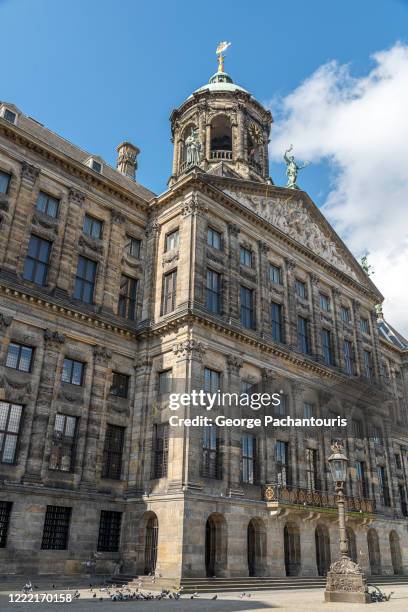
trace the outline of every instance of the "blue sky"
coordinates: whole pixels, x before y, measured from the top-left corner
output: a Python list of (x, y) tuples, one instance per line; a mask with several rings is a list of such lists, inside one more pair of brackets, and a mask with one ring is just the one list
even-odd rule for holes
[[(263, 103), (285, 96), (321, 65), (332, 59), (351, 64), (352, 73), (357, 76), (366, 73), (371, 64), (370, 54), (405, 39), (408, 22), (408, 3), (394, 0), (328, 2), (319, 0), (265, 1), (251, 2), (239, 0), (200, 4), (185, 0), (139, 2), (128, 0), (59, 0), (0, 0), (0, 9), (2, 73), (0, 99), (14, 102), (24, 112), (88, 151), (99, 154), (111, 164), (115, 161), (115, 146), (126, 137), (141, 148), (138, 180), (158, 192), (164, 191), (171, 167), (171, 144), (168, 118), (173, 108), (179, 104), (196, 88), (206, 82), (216, 67), (214, 51), (219, 40), (232, 40), (226, 67), (236, 81), (249, 90)], [(310, 165), (302, 176), (302, 183), (319, 205), (323, 202), (330, 184), (330, 173), (325, 162)], [(284, 165), (272, 163), (271, 173), (276, 183), (284, 183)]]

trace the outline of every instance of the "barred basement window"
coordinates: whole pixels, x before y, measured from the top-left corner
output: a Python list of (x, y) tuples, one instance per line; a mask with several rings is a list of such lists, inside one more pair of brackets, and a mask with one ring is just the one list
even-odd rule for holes
[(124, 442), (124, 432), (125, 428), (123, 427), (108, 424), (106, 429), (105, 440), (103, 455), (102, 478), (114, 479), (118, 480), (121, 478), (122, 464), (122, 458)]
[(25, 372), (30, 372), (32, 363), (33, 349), (27, 346), (15, 343), (10, 343), (8, 349), (6, 360), (6, 367), (14, 369)]
[(70, 522), (72, 507), (53, 506), (47, 506), (41, 548), (51, 550), (66, 550), (67, 548)]
[(168, 465), (169, 426), (167, 422), (163, 424), (155, 424), (154, 427), (153, 454), (153, 468), (152, 479), (167, 477)]
[(7, 543), (7, 538), (10, 519), (12, 506), (12, 502), (6, 501), (0, 501), (0, 548), (5, 548)]
[(138, 284), (138, 280), (127, 276), (128, 275), (121, 275), (118, 308), (118, 315), (124, 317), (133, 322), (136, 318), (136, 301)]
[(16, 459), (22, 416), (23, 409), (22, 405), (0, 401), (0, 463), (14, 464)]
[(55, 419), (49, 469), (67, 472), (72, 471), (73, 467), (75, 451), (75, 442), (77, 421), (76, 417), (69, 416), (62, 414), (56, 414)]
[(121, 373), (113, 372), (113, 376), (112, 385), (110, 390), (110, 394), (118, 397), (127, 398), (128, 396), (129, 380), (129, 376)]
[(117, 552), (119, 549), (121, 526), (122, 513), (120, 512), (102, 510), (100, 516), (100, 521), (98, 541), (97, 550), (103, 552)]

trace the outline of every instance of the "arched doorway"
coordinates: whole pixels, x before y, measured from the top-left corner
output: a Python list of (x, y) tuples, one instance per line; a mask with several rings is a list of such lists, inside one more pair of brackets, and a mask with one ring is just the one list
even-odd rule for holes
[(315, 530), (316, 563), (319, 576), (325, 576), (330, 568), (331, 561), (330, 544), (330, 539), (328, 531), (326, 526), (322, 525), (318, 525)]
[(381, 575), (381, 560), (379, 544), (378, 535), (375, 529), (369, 529), (367, 535), (368, 550), (369, 558), (370, 570), (372, 575)]
[(227, 543), (226, 524), (223, 515), (215, 513), (208, 517), (205, 530), (205, 560), (206, 574), (208, 577), (221, 576), (226, 566), (227, 554)]
[(287, 576), (295, 576), (299, 575), (301, 563), (300, 536), (298, 527), (295, 523), (289, 522), (284, 526), (284, 548), (285, 568)]
[(395, 531), (391, 531), (389, 535), (390, 548), (393, 570), (395, 575), (403, 575), (403, 569), (401, 551), (399, 537)]
[(153, 513), (149, 513), (146, 524), (145, 533), (146, 533), (145, 540), (145, 566), (144, 571), (145, 575), (153, 574), (156, 571), (158, 542), (158, 521), (157, 516)]
[(262, 520), (258, 518), (253, 518), (249, 523), (247, 529), (247, 545), (248, 567), (249, 576), (264, 576), (266, 556), (266, 532), (264, 524)]
[(352, 528), (347, 526), (346, 530), (346, 534), (348, 542), (349, 555), (351, 559), (354, 563), (357, 563), (357, 550), (355, 534)]

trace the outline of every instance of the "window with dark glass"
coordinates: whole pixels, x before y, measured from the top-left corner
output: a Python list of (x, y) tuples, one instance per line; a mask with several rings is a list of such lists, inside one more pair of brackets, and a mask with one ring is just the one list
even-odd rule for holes
[(288, 442), (277, 440), (275, 446), (275, 453), (277, 476), (277, 485), (287, 486), (291, 484), (289, 461), (289, 447)]
[(134, 321), (136, 318), (137, 296), (138, 280), (125, 275), (121, 275), (118, 306), (118, 314), (123, 317), (129, 320)]
[(253, 266), (253, 255), (252, 251), (242, 246), (240, 248), (240, 262), (241, 264), (246, 266), (251, 267)]
[(29, 243), (27, 255), (25, 261), (23, 275), (25, 279), (42, 286), (46, 284), (49, 266), (49, 262), (52, 243), (37, 236), (31, 235)]
[(308, 448), (306, 450), (306, 479), (307, 487), (308, 491), (314, 491), (319, 488), (318, 485), (318, 471), (317, 454), (317, 450)]
[(172, 387), (172, 369), (167, 369), (159, 372), (158, 379), (158, 389), (159, 395), (165, 395), (171, 393)]
[(84, 219), (83, 230), (84, 234), (96, 239), (100, 239), (102, 236), (102, 230), (103, 222), (89, 215), (85, 215)]
[(315, 407), (313, 404), (305, 402), (303, 405), (303, 414), (304, 418), (309, 419), (310, 419), (315, 416)]
[(240, 316), (241, 324), (246, 328), (251, 329), (255, 329), (254, 297), (254, 292), (253, 290), (243, 286), (240, 286)]
[(271, 307), (271, 327), (272, 339), (277, 342), (282, 343), (284, 342), (283, 313), (282, 314), (283, 309), (282, 304), (274, 302), (272, 302)]
[(11, 178), (11, 175), (5, 172), (0, 170), (0, 194), (7, 194), (8, 192), (10, 182)]
[(165, 251), (170, 251), (170, 250), (178, 248), (179, 244), (179, 230), (177, 229), (167, 234), (165, 238)]
[(221, 250), (222, 246), (222, 234), (216, 230), (210, 227), (208, 227), (207, 234), (207, 244), (212, 247), (216, 249)]
[(330, 330), (322, 329), (321, 333), (322, 343), (323, 360), (325, 364), (329, 365), (333, 365), (334, 363), (332, 347), (332, 341), (331, 334)]
[(272, 282), (276, 284), (282, 285), (283, 284), (282, 271), (281, 267), (277, 266), (273, 264), (269, 264), (269, 277), (271, 281)]
[(402, 469), (402, 463), (401, 454), (399, 453), (395, 453), (395, 462), (397, 469)]
[(31, 371), (33, 352), (33, 348), (23, 345), (15, 343), (9, 343), (8, 350), (6, 360), (6, 367), (15, 369), (20, 371), (27, 372)]
[(85, 365), (83, 362), (78, 361), (68, 358), (64, 358), (61, 380), (63, 382), (79, 386), (83, 384)]
[(221, 449), (220, 450), (221, 443), (218, 428), (214, 426), (203, 426), (202, 447), (202, 457), (201, 474), (203, 477), (217, 479), (222, 479), (222, 472)]
[(119, 397), (124, 398), (128, 398), (129, 384), (129, 376), (127, 375), (116, 372), (113, 372), (112, 385), (111, 384), (110, 394)]
[(297, 296), (303, 299), (307, 299), (307, 290), (306, 283), (296, 278), (295, 283), (295, 291)]
[(373, 369), (372, 356), (370, 351), (364, 350), (363, 351), (363, 360), (364, 374), (366, 378), (371, 379), (372, 379), (373, 375)]
[(382, 445), (383, 441), (383, 435), (381, 427), (375, 425), (371, 425), (371, 436), (373, 440), (374, 443), (378, 445)]
[(388, 484), (387, 473), (385, 467), (381, 466), (377, 466), (378, 479), (383, 505), (387, 507), (391, 505), (390, 500), (390, 496)]
[(16, 460), (22, 417), (23, 407), (22, 405), (1, 401), (0, 402), (0, 462), (7, 464), (14, 464)]
[(3, 115), (4, 119), (10, 123), (14, 124), (16, 123), (17, 115), (12, 111), (6, 108), (5, 107)]
[(127, 244), (127, 250), (129, 254), (133, 257), (137, 259), (140, 259), (141, 255), (141, 245), (142, 243), (140, 239), (135, 238), (131, 236), (127, 236), (128, 243)]
[(156, 424), (154, 427), (153, 452), (153, 468), (152, 479), (167, 477), (168, 465), (169, 432), (169, 426), (167, 422), (163, 424)]
[(401, 512), (404, 517), (408, 517), (408, 510), (406, 494), (405, 486), (401, 484), (398, 485), (401, 509)]
[(102, 474), (102, 478), (120, 480), (122, 468), (122, 460), (124, 441), (124, 436), (125, 428), (117, 425), (107, 424), (103, 454)]
[(207, 269), (206, 284), (206, 308), (210, 311), (216, 314), (221, 314), (221, 291), (222, 279), (221, 274), (211, 269)]
[(89, 259), (79, 255), (75, 282), (74, 295), (75, 298), (89, 304), (93, 303), (96, 274), (97, 263)]
[(90, 163), (90, 167), (95, 171), (99, 173), (103, 172), (102, 171), (102, 164), (96, 160), (92, 159)]
[(280, 403), (275, 406), (274, 407), (274, 415), (277, 417), (287, 416), (288, 401), (288, 397), (285, 393), (280, 393)]
[(12, 502), (6, 501), (0, 501), (0, 548), (5, 548), (7, 544), (7, 538), (10, 520), (12, 507)]
[(58, 413), (55, 417), (49, 468), (53, 470), (57, 470), (67, 472), (73, 471), (74, 460), (77, 422), (78, 418)]
[(368, 334), (370, 333), (369, 322), (367, 318), (361, 318), (360, 321), (360, 328), (362, 333)]
[(353, 437), (357, 439), (361, 440), (364, 438), (363, 425), (361, 420), (357, 419), (353, 419), (352, 422)]
[(254, 435), (245, 433), (241, 437), (241, 466), (242, 464), (241, 472), (242, 482), (248, 484), (254, 484), (258, 481), (257, 474), (257, 441)]
[(343, 353), (345, 372), (350, 375), (355, 375), (355, 367), (354, 352), (352, 342), (348, 340), (343, 340)]
[(67, 548), (71, 513), (72, 507), (54, 506), (49, 505), (46, 509), (43, 532), (42, 543), (41, 547), (44, 551), (46, 549), (53, 550), (66, 550)]
[(163, 280), (163, 291), (162, 310), (162, 314), (166, 314), (170, 313), (175, 310), (176, 302), (177, 273), (177, 271), (175, 270), (164, 275)]
[(97, 550), (101, 552), (119, 552), (122, 512), (102, 510), (101, 509)]
[(310, 343), (309, 326), (309, 322), (305, 317), (298, 316), (297, 322), (298, 340), (298, 347), (299, 351), (306, 354), (310, 354)]
[(320, 293), (319, 297), (320, 303), (320, 308), (325, 311), (328, 312), (330, 311), (330, 299), (326, 294)]
[(47, 194), (43, 192), (40, 192), (37, 201), (36, 205), (36, 209), (40, 212), (48, 216), (55, 218), (58, 216), (59, 203), (58, 199)]
[(221, 375), (219, 371), (213, 370), (209, 368), (204, 368), (204, 388), (205, 392), (211, 393), (215, 393), (220, 390), (221, 382)]
[(351, 313), (350, 308), (342, 305), (340, 309), (341, 319), (344, 323), (349, 324), (351, 321)]
[(365, 462), (361, 461), (357, 461), (355, 464), (356, 472), (356, 478), (359, 497), (368, 498), (368, 484), (366, 475), (366, 471)]

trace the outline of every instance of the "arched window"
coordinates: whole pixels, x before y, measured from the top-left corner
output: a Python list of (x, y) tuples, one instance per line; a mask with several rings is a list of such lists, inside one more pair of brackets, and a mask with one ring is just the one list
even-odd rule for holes
[(211, 144), (210, 148), (211, 152), (211, 159), (232, 159), (232, 130), (230, 121), (228, 117), (224, 115), (219, 115), (214, 118), (211, 124)]
[(315, 530), (316, 561), (319, 576), (325, 576), (330, 568), (331, 559), (330, 546), (330, 539), (328, 531), (326, 525), (318, 525)]
[(403, 569), (401, 551), (399, 537), (396, 531), (392, 530), (389, 535), (390, 548), (393, 570), (395, 575), (403, 575)]
[(150, 513), (147, 517), (145, 539), (145, 564), (144, 573), (147, 575), (152, 574), (156, 571), (158, 542), (158, 521), (157, 517), (154, 513)]
[(227, 542), (226, 523), (222, 514), (217, 513), (213, 513), (207, 519), (205, 531), (205, 558), (206, 574), (208, 577), (221, 576), (226, 567), (227, 559)]
[(266, 550), (266, 532), (264, 522), (258, 518), (253, 518), (249, 523), (247, 529), (247, 545), (248, 567), (249, 576), (261, 576), (265, 574)]

